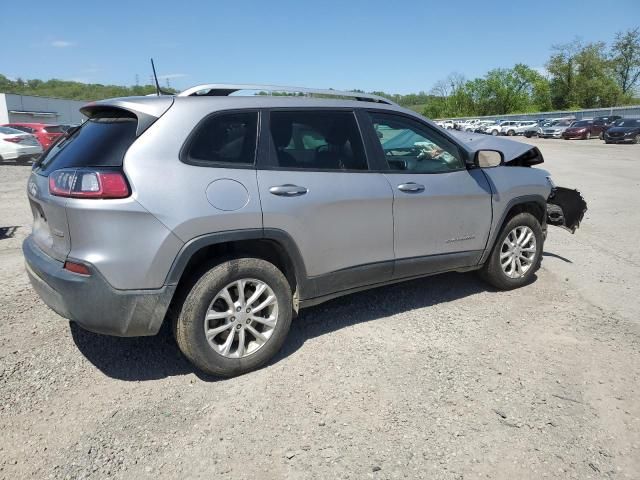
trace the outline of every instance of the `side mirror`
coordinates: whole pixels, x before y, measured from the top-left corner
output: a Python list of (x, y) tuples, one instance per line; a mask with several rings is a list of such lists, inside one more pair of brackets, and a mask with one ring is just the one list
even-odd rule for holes
[(499, 151), (493, 150), (480, 150), (476, 152), (474, 164), (481, 168), (491, 168), (496, 167), (502, 164), (504, 159), (503, 153)]

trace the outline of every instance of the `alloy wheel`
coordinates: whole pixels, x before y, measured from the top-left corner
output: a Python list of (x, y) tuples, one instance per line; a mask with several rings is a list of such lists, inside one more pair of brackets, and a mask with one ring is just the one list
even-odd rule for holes
[(278, 304), (276, 296), (271, 287), (261, 280), (246, 278), (230, 283), (217, 293), (206, 312), (204, 320), (204, 331), (208, 343), (215, 352), (227, 358), (242, 358), (253, 354), (265, 345), (274, 332), (278, 319)]
[(503, 271), (508, 277), (514, 279), (523, 277), (532, 267), (536, 254), (536, 240), (535, 235), (530, 227), (524, 225), (517, 227), (510, 231), (503, 241), (500, 252), (500, 264)]

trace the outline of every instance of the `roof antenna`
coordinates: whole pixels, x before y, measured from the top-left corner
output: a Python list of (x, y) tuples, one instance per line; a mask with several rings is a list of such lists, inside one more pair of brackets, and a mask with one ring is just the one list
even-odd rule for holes
[(171, 95), (171, 93), (163, 91), (160, 87), (154, 63), (153, 58), (151, 58), (151, 63), (153, 74), (154, 79), (156, 86), (156, 91), (158, 96), (165, 95)]

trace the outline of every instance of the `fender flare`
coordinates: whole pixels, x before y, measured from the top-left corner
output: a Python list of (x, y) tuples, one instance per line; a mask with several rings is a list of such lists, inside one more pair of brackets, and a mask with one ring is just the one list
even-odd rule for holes
[(196, 237), (185, 243), (176, 256), (166, 278), (165, 285), (177, 285), (181, 278), (183, 273), (194, 254), (203, 248), (218, 244), (240, 241), (253, 240), (271, 240), (280, 246), (288, 257), (293, 267), (300, 298), (312, 296), (312, 292), (308, 292), (309, 286), (307, 279), (306, 268), (298, 246), (290, 235), (282, 230), (270, 228), (257, 228), (255, 229), (241, 229), (207, 234)]
[(504, 224), (507, 216), (513, 208), (519, 205), (530, 203), (535, 203), (540, 206), (541, 210), (543, 213), (543, 224), (546, 223), (546, 199), (540, 195), (526, 195), (513, 198), (509, 201), (504, 209), (498, 222), (495, 223), (492, 230), (489, 235), (485, 249), (479, 263), (483, 264), (487, 259), (494, 246), (496, 239)]

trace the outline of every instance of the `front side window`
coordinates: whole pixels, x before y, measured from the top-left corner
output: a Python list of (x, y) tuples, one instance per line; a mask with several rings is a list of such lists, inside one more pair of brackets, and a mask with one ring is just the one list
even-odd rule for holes
[(249, 166), (254, 164), (255, 160), (258, 114), (257, 112), (239, 112), (235, 113), (225, 113), (212, 116), (206, 119), (199, 125), (193, 138), (190, 142), (184, 162), (203, 166), (211, 166), (217, 164), (224, 164)]
[(397, 115), (382, 113), (370, 113), (371, 120), (383, 151), (387, 163), (390, 169), (396, 171), (410, 171), (416, 173), (437, 173), (463, 169), (464, 165), (459, 149), (455, 144), (443, 136), (416, 121)]
[(352, 112), (332, 111), (323, 110), (309, 111), (291, 110), (289, 111), (273, 111), (270, 115), (270, 125), (275, 157), (271, 162), (275, 166), (284, 168), (321, 170), (367, 170), (367, 164), (363, 146), (356, 120)]

